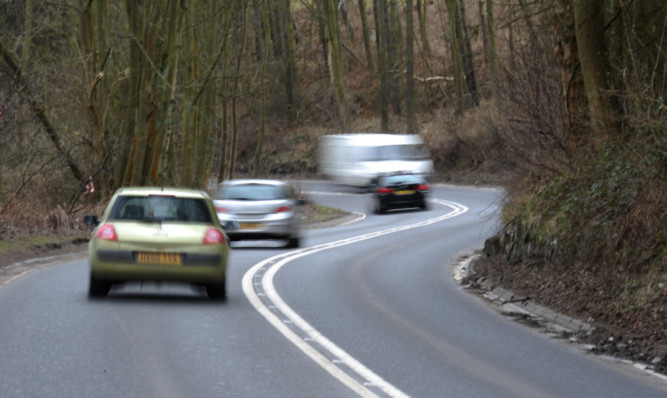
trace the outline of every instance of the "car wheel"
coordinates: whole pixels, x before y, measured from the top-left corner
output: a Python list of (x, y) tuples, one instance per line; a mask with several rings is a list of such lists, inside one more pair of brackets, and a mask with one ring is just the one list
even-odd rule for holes
[(221, 284), (216, 284), (206, 285), (206, 289), (209, 299), (214, 300), (224, 300), (226, 297), (226, 284), (224, 280)]
[(107, 296), (111, 288), (111, 283), (96, 278), (91, 275), (90, 277), (89, 284), (88, 297), (94, 297), (98, 298)]
[(300, 245), (300, 239), (297, 235), (296, 237), (290, 237), (288, 238), (286, 247), (291, 248), (298, 248)]
[(421, 208), (423, 210), (427, 210), (429, 209), (429, 205), (428, 204), (425, 200), (420, 203), (419, 208)]
[(381, 200), (376, 199), (374, 209), (375, 214), (382, 214), (385, 212), (385, 208), (382, 205), (380, 201)]

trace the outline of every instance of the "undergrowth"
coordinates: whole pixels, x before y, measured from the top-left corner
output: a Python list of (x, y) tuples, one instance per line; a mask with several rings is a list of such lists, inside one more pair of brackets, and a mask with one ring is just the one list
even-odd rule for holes
[[(512, 245), (511, 250), (505, 247), (510, 266), (532, 273), (532, 285), (528, 290), (538, 292), (548, 288), (551, 292), (551, 300), (556, 301), (558, 297), (571, 303), (570, 311), (581, 317), (624, 329), (628, 334), (641, 335), (646, 325), (667, 322), (666, 306), (667, 302), (667, 258), (667, 185), (664, 178), (667, 174), (665, 124), (655, 123), (629, 142), (605, 144), (596, 156), (578, 160), (570, 170), (531, 186), (530, 190), (515, 196), (511, 204), (505, 208), (505, 245)], [(664, 343), (665, 335), (653, 337)]]

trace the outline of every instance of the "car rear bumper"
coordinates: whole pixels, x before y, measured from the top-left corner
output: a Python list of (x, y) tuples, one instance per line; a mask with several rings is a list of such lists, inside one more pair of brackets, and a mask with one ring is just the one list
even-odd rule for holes
[(90, 260), (90, 270), (91, 276), (97, 279), (113, 282), (140, 281), (172, 281), (207, 284), (221, 283), (225, 280), (227, 259), (221, 254), (182, 254), (181, 264), (141, 264), (137, 262), (136, 252), (105, 250), (97, 250)]
[(274, 239), (294, 237), (298, 236), (300, 231), (299, 225), (290, 220), (262, 221), (251, 220), (247, 221), (243, 221), (239, 220), (239, 228), (233, 231), (228, 231), (226, 232), (230, 240), (255, 239)]
[(384, 208), (398, 208), (419, 207), (424, 206), (426, 199), (423, 195), (401, 196), (397, 196), (393, 195), (391, 196), (378, 197), (380, 202)]

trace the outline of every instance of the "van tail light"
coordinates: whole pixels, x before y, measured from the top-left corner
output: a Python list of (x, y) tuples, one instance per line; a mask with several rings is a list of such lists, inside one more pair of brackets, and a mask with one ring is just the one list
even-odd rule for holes
[(226, 239), (224, 234), (220, 231), (214, 228), (209, 228), (206, 232), (203, 240), (203, 244), (218, 244), (225, 243)]
[(274, 212), (279, 213), (292, 211), (292, 207), (290, 206), (281, 206)]
[(118, 237), (116, 233), (115, 228), (110, 224), (105, 224), (98, 228), (94, 235), (94, 237), (101, 240), (105, 240), (117, 242), (118, 241)]
[(393, 190), (389, 188), (381, 187), (382, 188), (377, 188), (377, 192), (381, 194), (385, 194), (393, 192)]
[(419, 184), (416, 188), (417, 191), (426, 191), (430, 190), (430, 188), (429, 184)]

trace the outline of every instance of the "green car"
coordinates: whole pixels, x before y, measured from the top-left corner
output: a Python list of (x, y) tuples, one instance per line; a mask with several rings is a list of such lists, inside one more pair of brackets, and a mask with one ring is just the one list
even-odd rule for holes
[(102, 297), (108, 294), (112, 285), (133, 281), (175, 281), (204, 286), (210, 299), (224, 299), (226, 295), (226, 271), (230, 250), (227, 237), (219, 221), (210, 197), (204, 192), (185, 189), (143, 188), (122, 188), (115, 193), (100, 220), (92, 218), (92, 223), (97, 224), (89, 244), (90, 276), (88, 297)]

